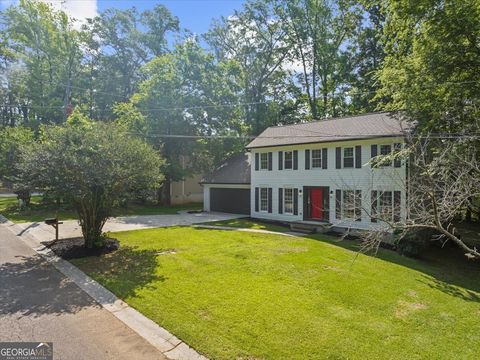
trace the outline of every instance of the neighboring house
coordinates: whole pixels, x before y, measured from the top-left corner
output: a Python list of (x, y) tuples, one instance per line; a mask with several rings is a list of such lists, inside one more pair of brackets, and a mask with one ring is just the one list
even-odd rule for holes
[[(375, 167), (370, 164), (370, 160), (378, 155), (385, 155), (401, 149), (407, 129), (406, 123), (402, 123), (388, 113), (374, 113), (364, 115), (330, 119), (299, 124), (267, 128), (247, 146), (252, 158), (251, 172), (250, 217), (285, 222), (328, 223), (339, 228), (368, 229), (379, 225), (378, 217), (385, 217), (392, 220), (397, 220), (406, 216), (406, 187), (407, 173), (405, 164), (399, 161), (395, 161)], [(235, 170), (224, 168), (224, 172), (230, 173)], [(228, 204), (229, 200), (222, 200)]]
[(203, 202), (203, 190), (200, 182), (203, 176), (195, 174), (180, 181), (172, 182), (170, 186), (170, 190), (171, 204), (183, 204), (199, 202)]

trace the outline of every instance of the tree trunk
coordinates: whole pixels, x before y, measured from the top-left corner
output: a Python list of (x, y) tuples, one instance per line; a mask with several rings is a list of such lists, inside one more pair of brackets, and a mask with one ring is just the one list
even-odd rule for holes
[(165, 178), (164, 182), (161, 188), (158, 189), (157, 194), (157, 204), (167, 206), (171, 205), (171, 198), (170, 193), (171, 181), (170, 176), (166, 175)]
[(102, 205), (102, 201), (100, 196), (89, 201), (88, 199), (77, 204), (77, 210), (79, 217), (79, 221), (84, 239), (86, 248), (101, 247), (105, 245), (105, 240), (102, 235), (102, 229), (108, 217), (106, 209)]

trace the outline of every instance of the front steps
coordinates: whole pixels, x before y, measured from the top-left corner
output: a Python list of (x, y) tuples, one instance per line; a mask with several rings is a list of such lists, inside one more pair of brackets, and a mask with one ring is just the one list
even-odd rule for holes
[(297, 221), (295, 222), (291, 222), (290, 225), (290, 229), (293, 231), (308, 234), (319, 233), (323, 233), (329, 231), (332, 225), (332, 224), (324, 222), (324, 223), (320, 222), (306, 221)]

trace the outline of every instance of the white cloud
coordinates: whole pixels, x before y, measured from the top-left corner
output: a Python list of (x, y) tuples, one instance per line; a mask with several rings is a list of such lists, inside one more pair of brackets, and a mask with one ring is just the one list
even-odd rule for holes
[(76, 0), (39, 0), (52, 5), (54, 9), (63, 11), (68, 14), (72, 18), (78, 20), (79, 24), (83, 23), (86, 19), (91, 18), (97, 16), (97, 0), (84, 0), (80, 1)]
[[(55, 10), (61, 10), (65, 12), (70, 17), (77, 20), (75, 27), (79, 28), (81, 24), (85, 22), (86, 19), (94, 17), (98, 15), (97, 8), (97, 0), (36, 0), (51, 4)], [(12, 5), (18, 4), (18, 0), (0, 0), (0, 8), (6, 8)]]

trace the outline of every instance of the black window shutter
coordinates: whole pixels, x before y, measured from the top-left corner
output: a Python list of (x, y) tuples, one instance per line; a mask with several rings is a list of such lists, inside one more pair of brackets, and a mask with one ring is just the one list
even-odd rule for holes
[(394, 196), (393, 203), (394, 207), (393, 212), (393, 218), (394, 222), (399, 222), (400, 220), (401, 199), (401, 192), (399, 191), (394, 191)]
[(361, 147), (362, 146), (358, 145), (356, 146), (355, 147), (355, 167), (357, 168), (361, 168), (362, 166), (362, 160), (361, 156), (362, 154)]
[(293, 211), (294, 215), (298, 215), (298, 189), (296, 188), (294, 188), (293, 201), (293, 207), (294, 207)]
[(278, 191), (278, 213), (281, 214), (283, 213), (283, 188), (279, 188)]
[(293, 152), (293, 169), (296, 170), (298, 169), (298, 152), (299, 151), (295, 150)]
[(310, 169), (310, 150), (306, 149), (308, 150), (305, 150), (305, 168), (306, 170)]
[(341, 147), (336, 147), (336, 169), (341, 169)]
[(336, 219), (341, 219), (341, 201), (342, 191), (340, 190), (336, 190), (335, 194), (335, 213)]
[(280, 151), (278, 153), (278, 170), (282, 170), (283, 168), (283, 153), (284, 152)]
[(255, 170), (258, 171), (259, 169), (259, 153), (255, 153)]
[(271, 166), (273, 166), (272, 161), (273, 161), (273, 157), (272, 152), (269, 152), (268, 155), (268, 170), (271, 171), (273, 167)]
[(271, 213), (272, 213), (272, 188), (268, 188), (268, 212)]
[[(371, 159), (375, 158), (378, 154), (377, 148), (378, 150), (378, 148), (376, 144), (372, 144), (374, 145), (371, 145)], [(375, 167), (375, 164), (373, 160), (370, 166)]]
[(361, 190), (355, 190), (355, 221), (361, 221), (361, 200), (362, 202), (361, 194)]
[[(401, 150), (401, 144), (399, 143), (395, 143), (394, 146), (394, 154), (397, 155)], [(401, 167), (401, 159), (396, 157), (395, 156), (394, 163), (394, 167), (398, 168)]]
[(328, 167), (328, 150), (327, 148), (323, 148), (322, 151), (322, 169), (327, 169)]
[(377, 223), (377, 196), (377, 191), (371, 191), (371, 222)]
[(257, 186), (255, 189), (255, 211), (258, 212), (259, 210), (259, 189)]

